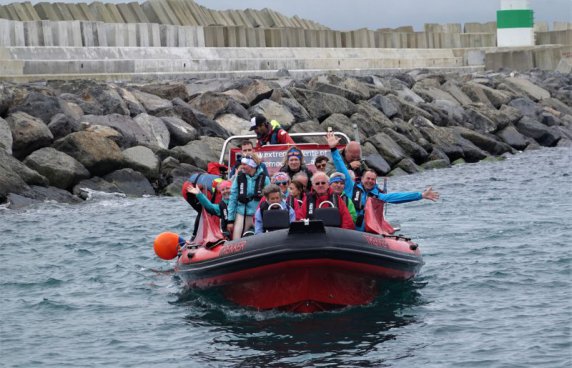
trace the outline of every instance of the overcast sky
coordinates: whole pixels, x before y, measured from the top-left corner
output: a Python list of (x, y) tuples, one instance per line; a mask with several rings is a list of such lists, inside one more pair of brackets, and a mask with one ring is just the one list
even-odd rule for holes
[[(423, 23), (446, 23), (487, 22), (496, 20), (496, 12), (500, 7), (500, 0), (195, 0), (200, 4), (209, 8), (218, 10), (231, 9), (238, 9), (243, 10), (249, 8), (258, 9), (269, 8), (288, 16), (297, 16), (315, 21), (335, 30), (347, 30), (363, 28), (375, 29), (388, 27), (393, 28), (404, 25), (413, 25), (416, 31), (423, 31)], [(547, 21), (552, 30), (552, 21), (572, 22), (572, 0), (530, 0), (531, 8), (535, 11), (535, 21)], [(101, 0), (102, 2), (127, 3), (134, 0)], [(91, 3), (92, 1), (59, 0), (59, 2), (82, 2)], [(9, 0), (0, 0), (0, 4), (8, 4), (14, 2)], [(30, 1), (35, 4), (41, 1)]]

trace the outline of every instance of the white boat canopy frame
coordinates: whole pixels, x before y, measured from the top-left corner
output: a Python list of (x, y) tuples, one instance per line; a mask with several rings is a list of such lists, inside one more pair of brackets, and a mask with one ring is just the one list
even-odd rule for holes
[[(254, 139), (258, 137), (253, 134), (251, 135), (244, 135), (232, 136), (225, 140), (222, 149), (219, 159), (219, 163), (224, 164), (224, 156), (228, 146), (231, 141), (235, 140)], [(315, 132), (311, 133), (293, 133), (289, 134), (292, 138), (299, 137), (317, 137), (326, 136), (328, 132)], [(334, 135), (340, 136), (346, 140), (346, 144), (350, 142), (349, 137), (344, 133), (335, 131)], [(299, 145), (304, 145), (311, 144), (313, 143), (300, 143)], [(230, 155), (230, 150), (228, 154)], [(230, 163), (230, 156), (229, 160)]]

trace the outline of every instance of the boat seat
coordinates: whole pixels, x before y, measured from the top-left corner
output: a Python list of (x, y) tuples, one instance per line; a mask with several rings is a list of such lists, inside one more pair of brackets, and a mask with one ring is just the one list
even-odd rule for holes
[(272, 231), (280, 229), (289, 228), (290, 224), (290, 218), (288, 210), (278, 209), (272, 209), (264, 211), (262, 220), (263, 224), (263, 228), (268, 231)]
[(329, 207), (327, 208), (319, 208), (314, 210), (314, 219), (323, 221), (324, 226), (337, 227), (341, 227), (341, 217), (338, 209)]

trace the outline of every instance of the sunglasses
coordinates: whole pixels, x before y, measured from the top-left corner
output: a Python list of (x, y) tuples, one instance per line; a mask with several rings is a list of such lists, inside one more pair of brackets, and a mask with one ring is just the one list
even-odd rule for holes
[(316, 164), (315, 167), (318, 168), (324, 168), (326, 167), (326, 163), (322, 163), (324, 164)]
[(314, 185), (324, 185), (328, 183), (329, 182), (323, 181), (321, 182), (315, 182)]
[(278, 185), (286, 185), (290, 183), (287, 181), (276, 181), (275, 184)]

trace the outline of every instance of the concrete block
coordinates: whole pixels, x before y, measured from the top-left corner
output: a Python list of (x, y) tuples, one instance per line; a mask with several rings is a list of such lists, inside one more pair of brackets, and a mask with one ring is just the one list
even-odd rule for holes
[(235, 29), (237, 40), (237, 46), (240, 47), (247, 47), (247, 37), (246, 33), (247, 27), (243, 26), (236, 26)]
[(131, 10), (132, 14), (134, 14), (137, 23), (150, 23), (149, 19), (146, 16), (141, 6), (138, 2), (132, 2), (127, 4), (128, 6)]
[(30, 1), (26, 1), (28, 2), (24, 2), (20, 3), (24, 10), (29, 20), (30, 19), (32, 21), (37, 21), (41, 20)]
[(161, 46), (164, 47), (176, 47), (178, 46), (177, 41), (178, 34), (177, 33), (177, 29), (172, 25), (166, 25), (162, 24), (160, 26), (161, 42)]
[(496, 47), (496, 35), (489, 33), (466, 33), (460, 35), (461, 47), (466, 48), (491, 47)]
[(66, 47), (69, 45), (68, 36), (68, 28), (66, 22), (58, 21), (51, 21), (50, 24), (52, 31), (53, 42), (54, 46), (59, 46)]
[(264, 27), (264, 25), (260, 18), (259, 18), (257, 13), (252, 9), (246, 9), (244, 12), (245, 17), (247, 18), (252, 27), (258, 28), (259, 27)]
[(72, 15), (68, 9), (67, 4), (63, 3), (53, 3), (55, 4), (51, 4), (55, 12), (58, 17), (58, 21), (69, 21), (73, 20), (73, 16)]
[(549, 46), (547, 47), (537, 47), (533, 48), (532, 52), (533, 54), (534, 66), (540, 69), (545, 70), (551, 71), (556, 70), (559, 65), (561, 58), (561, 54), (563, 47), (557, 47)]
[(41, 38), (40, 42), (41, 42), (43, 47), (44, 46), (48, 47), (50, 46), (54, 46), (54, 39), (52, 27), (52, 21), (47, 20), (44, 20), (40, 21), (38, 26), (39, 30), (40, 35), (41, 33)]
[(85, 19), (91, 22), (96, 22), (97, 20), (97, 18), (93, 13), (89, 7), (86, 3), (78, 3), (77, 6), (81, 11), (84, 15)]
[(533, 52), (530, 49), (526, 50), (495, 51), (486, 52), (485, 57), (485, 68), (488, 70), (497, 70), (501, 68), (506, 68), (521, 71), (526, 71), (532, 69), (534, 66)]
[(8, 20), (9, 18), (9, 14), (4, 5), (0, 5), (0, 19), (3, 19)]
[(25, 42), (26, 46), (41, 46), (40, 43), (38, 30), (36, 22), (31, 21), (33, 22), (23, 22), (24, 30)]
[(149, 24), (143, 23), (137, 23), (135, 24), (136, 30), (136, 42), (138, 47), (148, 47), (150, 46), (149, 37), (150, 32), (149, 31)]
[(8, 19), (0, 18), (0, 47), (7, 47), (12, 46), (10, 34), (11, 34), (11, 30), (13, 27), (12, 23), (14, 22)]
[(148, 23), (149, 35), (149, 42), (151, 47), (161, 47), (161, 32), (160, 25), (155, 23), (150, 23), (149, 25)]
[(91, 12), (95, 17), (97, 21), (99, 21), (107, 23), (114, 23), (115, 21), (111, 15), (108, 11), (106, 6), (102, 3), (98, 1), (89, 4), (89, 8)]
[(485, 65), (485, 51), (483, 50), (474, 50), (468, 49), (470, 50), (467, 50), (464, 56), (464, 65), (471, 66), (481, 65)]
[(553, 31), (561, 31), (572, 30), (572, 23), (570, 22), (566, 22), (554, 21), (553, 24)]
[[(353, 44), (351, 31), (347, 31), (349, 32), (342, 32), (342, 47), (345, 48), (352, 48), (354, 47)], [(309, 46), (312, 47), (316, 47), (314, 46)]]
[(65, 4), (67, 9), (71, 15), (72, 19), (75, 20), (83, 21), (88, 20), (84, 14), (82, 10), (78, 5), (79, 4)]
[(125, 42), (126, 42), (125, 46), (130, 47), (136, 47), (138, 46), (137, 41), (137, 25), (134, 23), (125, 23), (127, 24), (122, 24), (125, 34)]
[(24, 74), (24, 61), (20, 60), (0, 60), (0, 76), (16, 76)]
[(114, 23), (126, 23), (125, 19), (123, 18), (116, 5), (117, 4), (113, 4), (107, 3), (105, 6), (110, 16), (113, 20)]
[(204, 26), (208, 25), (208, 21), (203, 7), (200, 6), (194, 2), (188, 2), (187, 1), (186, 6), (190, 8), (190, 10), (198, 24), (202, 26)]
[(52, 4), (46, 3), (39, 3), (35, 5), (34, 4), (34, 9), (38, 15), (42, 20), (53, 20), (53, 21), (57, 20), (57, 16), (54, 10), (51, 5)]
[(193, 23), (191, 19), (189, 19), (189, 15), (186, 9), (181, 1), (175, 0), (164, 0), (164, 6), (169, 8), (169, 9), (177, 19), (178, 23), (183, 26), (187, 26)]
[(128, 5), (130, 4), (117, 4), (116, 8), (119, 13), (126, 23), (138, 23), (140, 22), (130, 6)]
[(82, 42), (85, 48), (86, 47), (94, 47), (98, 46), (98, 43), (96, 43), (96, 34), (94, 24), (94, 22), (85, 21), (81, 21), (83, 22), (80, 22)]
[(107, 39), (108, 46), (115, 47), (126, 47), (126, 30), (124, 24), (114, 23), (104, 23), (104, 27), (106, 31)]
[(30, 20), (23, 6), (19, 3), (11, 3), (13, 4), (6, 5), (6, 6), (12, 14), (15, 14), (15, 18), (14, 20), (24, 21), (28, 21)]
[(536, 34), (536, 45), (546, 45), (550, 44), (554, 45), (558, 44), (563, 45), (572, 45), (572, 29), (568, 30), (545, 32), (541, 32)]

